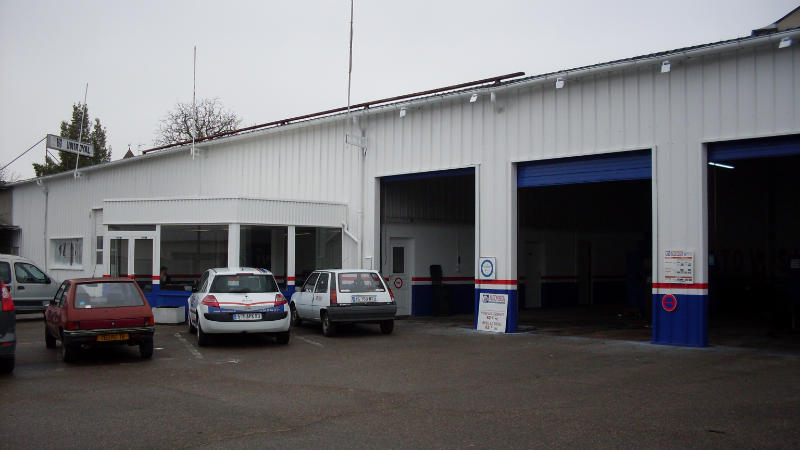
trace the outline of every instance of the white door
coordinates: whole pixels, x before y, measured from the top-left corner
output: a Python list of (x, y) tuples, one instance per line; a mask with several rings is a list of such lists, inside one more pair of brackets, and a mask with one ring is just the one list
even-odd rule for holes
[(390, 238), (389, 261), (389, 284), (395, 295), (395, 299), (397, 304), (397, 315), (410, 315), (412, 311), (412, 292), (411, 288), (414, 269), (413, 265), (414, 257), (414, 252), (413, 239), (407, 238)]
[(295, 297), (295, 307), (298, 313), (301, 318), (312, 318), (313, 316), (312, 308), (311, 304), (315, 285), (318, 278), (318, 273), (314, 272), (306, 279), (299, 293)]
[(329, 273), (321, 273), (317, 281), (314, 291), (311, 305), (312, 317), (316, 318), (320, 318), (320, 310), (329, 306)]
[(152, 292), (153, 276), (158, 272), (156, 267), (157, 263), (155, 255), (155, 233), (141, 232), (127, 232), (116, 231), (109, 232), (108, 243), (108, 274), (113, 277), (125, 277), (134, 279), (145, 292)]

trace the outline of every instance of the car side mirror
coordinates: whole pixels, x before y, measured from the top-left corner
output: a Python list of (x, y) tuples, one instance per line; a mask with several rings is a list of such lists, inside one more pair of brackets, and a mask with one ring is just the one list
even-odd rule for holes
[(189, 292), (195, 292), (196, 290), (194, 286), (191, 286), (188, 285), (184, 286), (184, 291)]
[(48, 277), (45, 278), (45, 282), (46, 284), (50, 284), (52, 283), (52, 279)]
[(50, 306), (54, 306), (56, 305), (56, 301), (55, 299), (51, 299), (49, 303)]

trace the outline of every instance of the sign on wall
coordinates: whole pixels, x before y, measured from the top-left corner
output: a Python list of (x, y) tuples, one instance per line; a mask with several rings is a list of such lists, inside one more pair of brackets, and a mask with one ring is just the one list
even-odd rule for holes
[(84, 142), (80, 142), (55, 135), (49, 134), (47, 136), (46, 147), (49, 149), (72, 153), (90, 157), (94, 156), (94, 151), (93, 144)]
[(694, 283), (693, 267), (694, 257), (694, 252), (685, 250), (666, 250), (664, 254), (664, 278), (667, 283), (676, 283), (689, 284)]
[(483, 280), (492, 280), (496, 279), (496, 257), (479, 257), (479, 278)]
[(507, 319), (508, 299), (508, 294), (481, 293), (479, 299), (479, 311), (477, 323), (477, 329), (481, 331), (499, 332), (501, 333), (505, 332)]

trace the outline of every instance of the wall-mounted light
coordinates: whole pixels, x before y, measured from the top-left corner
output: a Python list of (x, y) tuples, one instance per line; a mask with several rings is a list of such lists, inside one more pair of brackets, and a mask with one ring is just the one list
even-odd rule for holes
[(708, 162), (708, 165), (729, 169), (734, 169), (734, 166), (726, 164), (719, 163), (713, 162)]
[(478, 94), (476, 93), (474, 93), (470, 98), (469, 102), (471, 103), (475, 103), (476, 102), (478, 98)]
[(402, 118), (406, 116), (406, 108), (401, 108), (399, 112), (399, 117)]
[(671, 70), (671, 64), (669, 60), (666, 60), (661, 63), (661, 67), (660, 69), (661, 73), (669, 73)]
[(565, 84), (565, 80), (563, 78), (559, 77), (556, 80), (555, 84), (555, 88), (558, 89), (559, 89), (563, 88)]
[(786, 48), (792, 45), (792, 38), (787, 36), (787, 37), (782, 38), (779, 43), (778, 48), (781, 49)]

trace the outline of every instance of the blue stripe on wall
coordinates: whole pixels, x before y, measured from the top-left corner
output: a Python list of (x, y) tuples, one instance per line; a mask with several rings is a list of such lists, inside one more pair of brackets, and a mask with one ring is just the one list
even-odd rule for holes
[(665, 311), (662, 307), (662, 299), (665, 294), (653, 294), (653, 343), (657, 344), (696, 347), (704, 347), (708, 345), (708, 295), (695, 295), (673, 294), (677, 301), (677, 308), (671, 312)]

